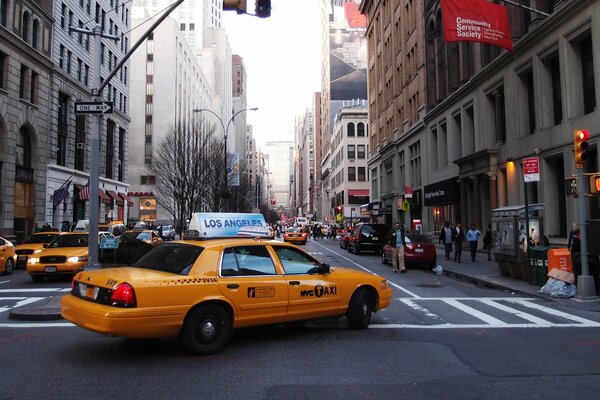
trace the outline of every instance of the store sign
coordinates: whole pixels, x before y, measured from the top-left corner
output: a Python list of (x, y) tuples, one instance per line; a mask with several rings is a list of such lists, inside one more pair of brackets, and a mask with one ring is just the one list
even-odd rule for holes
[(412, 198), (413, 196), (413, 186), (411, 185), (405, 185), (404, 188), (404, 192), (405, 198)]
[(457, 181), (458, 177), (455, 177), (447, 180), (424, 186), (424, 206), (432, 206), (459, 203), (459, 193)]

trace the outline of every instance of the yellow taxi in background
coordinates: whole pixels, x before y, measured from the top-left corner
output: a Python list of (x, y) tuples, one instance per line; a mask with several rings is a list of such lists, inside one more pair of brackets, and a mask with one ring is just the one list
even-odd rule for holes
[(44, 249), (43, 245), (51, 242), (55, 238), (60, 235), (61, 232), (57, 231), (51, 231), (47, 232), (39, 232), (31, 234), (27, 239), (20, 244), (15, 246), (15, 250), (17, 255), (16, 264), (16, 268), (25, 267), (29, 256), (40, 253)]
[(0, 273), (7, 274), (11, 274), (14, 270), (16, 259), (16, 255), (15, 251), (14, 246), (11, 242), (4, 238), (0, 237)]
[[(28, 259), (26, 269), (33, 281), (38, 282), (42, 281), (45, 277), (61, 275), (73, 275), (79, 271), (83, 270), (88, 263), (88, 240), (89, 236), (88, 232), (76, 231), (78, 232), (62, 232), (51, 242), (44, 245), (44, 250)], [(110, 232), (98, 232), (98, 244), (102, 238), (115, 238)]]
[[(276, 324), (326, 317), (346, 316), (350, 327), (358, 329), (366, 328), (371, 320), (371, 314), (388, 306), (392, 298), (392, 291), (385, 278), (350, 268), (331, 267), (291, 244), (254, 237), (222, 238), (200, 233), (199, 237), (214, 237), (206, 240), (182, 240), (170, 242), (154, 248), (131, 267), (79, 272), (74, 278), (71, 292), (63, 297), (61, 303), (63, 318), (79, 326), (106, 335), (136, 338), (159, 337), (178, 337), (182, 346), (191, 353), (204, 355), (218, 352), (226, 345), (232, 329), (254, 326)], [(227, 212), (218, 215), (227, 224)], [(243, 224), (253, 224), (260, 219), (249, 219)], [(242, 218), (248, 214), (233, 214)]]
[(301, 227), (289, 227), (283, 234), (283, 241), (286, 242), (297, 243), (302, 244), (306, 244), (308, 237), (308, 233), (304, 231)]

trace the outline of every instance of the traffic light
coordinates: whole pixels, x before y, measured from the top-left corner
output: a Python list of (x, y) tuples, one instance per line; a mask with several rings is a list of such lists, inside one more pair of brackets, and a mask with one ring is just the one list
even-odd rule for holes
[(256, 0), (256, 5), (255, 12), (256, 16), (260, 17), (261, 18), (266, 18), (271, 16), (271, 0)]
[(274, 204), (272, 205), (276, 204), (276, 200), (273, 196), (273, 198), (271, 198), (271, 204)]
[(336, 208), (336, 212), (337, 214), (341, 214), (342, 212), (342, 206), (337, 206)]
[(575, 163), (577, 169), (581, 169), (585, 168), (585, 163), (587, 156), (587, 151), (589, 144), (587, 141), (590, 136), (588, 130), (574, 130), (574, 143)]
[(571, 196), (575, 196), (575, 198), (578, 194), (577, 183), (577, 179), (576, 177), (572, 177), (570, 178), (565, 178), (565, 189), (566, 195)]
[(590, 193), (596, 195), (600, 195), (600, 174), (595, 174), (591, 176), (590, 177)]
[(223, 10), (236, 10), (238, 14), (245, 14), (247, 11), (247, 0), (223, 0)]

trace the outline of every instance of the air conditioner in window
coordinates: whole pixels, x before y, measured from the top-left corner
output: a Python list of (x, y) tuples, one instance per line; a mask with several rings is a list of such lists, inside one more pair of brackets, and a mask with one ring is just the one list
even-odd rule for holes
[(77, 143), (76, 146), (77, 149), (84, 149), (85, 147), (85, 143)]

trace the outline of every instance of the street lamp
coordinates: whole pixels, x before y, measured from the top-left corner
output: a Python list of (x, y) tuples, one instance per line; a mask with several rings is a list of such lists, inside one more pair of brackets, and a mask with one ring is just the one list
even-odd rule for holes
[(227, 148), (228, 130), (229, 126), (234, 120), (237, 115), (243, 112), (250, 111), (254, 111), (258, 110), (258, 107), (249, 108), (240, 110), (233, 114), (226, 126), (220, 116), (212, 110), (204, 108), (193, 109), (192, 112), (196, 113), (204, 111), (208, 112), (214, 115), (219, 121), (223, 129), (224, 135), (224, 178), (225, 186), (223, 198), (223, 204), (225, 209), (225, 198), (228, 193), (228, 187), (229, 189), (228, 180), (228, 155)]

